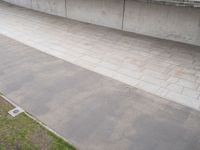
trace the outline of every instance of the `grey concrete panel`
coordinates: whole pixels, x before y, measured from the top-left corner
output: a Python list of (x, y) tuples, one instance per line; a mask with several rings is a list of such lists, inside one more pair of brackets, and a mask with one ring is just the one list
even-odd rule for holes
[(13, 101), (64, 137), (78, 148), (82, 150), (200, 150), (200, 112), (182, 106), (165, 100), (161, 98), (147, 93), (117, 81), (79, 67), (31, 48), (20, 43), (0, 35), (0, 69), (2, 73), (0, 73), (0, 91)]
[(15, 4), (15, 0), (3, 0), (3, 1), (13, 4)]
[(32, 0), (3, 0), (12, 4), (13, 4), (27, 8), (32, 8)]
[[(19, 3), (20, 5), (20, 6), (28, 8), (32, 8), (32, 0), (16, 0), (16, 4)], [(18, 1), (19, 1), (19, 2), (18, 3)]]
[(123, 0), (67, 0), (67, 17), (73, 19), (81, 21), (109, 27), (118, 28), (116, 29), (121, 29), (123, 12)]
[(198, 9), (187, 7), (181, 7), (161, 5), (144, 3), (137, 2), (133, 0), (126, 0), (126, 5), (124, 23), (124, 30), (141, 34), (147, 35), (164, 39), (166, 39), (188, 43), (196, 45), (200, 45), (200, 28), (199, 24), (200, 20), (200, 9)]
[(38, 11), (44, 12), (50, 14), (61, 16), (65, 17), (66, 13), (65, 15), (66, 12), (65, 7), (65, 0), (32, 0), (32, 8)]

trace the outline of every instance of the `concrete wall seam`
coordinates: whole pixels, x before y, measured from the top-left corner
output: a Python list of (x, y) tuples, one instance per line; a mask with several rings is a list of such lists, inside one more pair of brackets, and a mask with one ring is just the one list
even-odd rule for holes
[(123, 11), (122, 22), (121, 29), (124, 30), (124, 18), (126, 6), (126, 0), (124, 0), (123, 7)]

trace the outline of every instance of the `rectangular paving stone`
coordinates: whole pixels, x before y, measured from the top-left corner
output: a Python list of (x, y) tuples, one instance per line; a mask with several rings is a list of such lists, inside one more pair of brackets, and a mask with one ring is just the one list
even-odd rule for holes
[(167, 85), (167, 89), (174, 92), (179, 93), (179, 94), (182, 93), (183, 89), (184, 89), (183, 86), (172, 83), (171, 85), (170, 83), (168, 87)]
[(182, 79), (181, 79), (176, 83), (184, 87), (190, 88), (194, 90), (198, 88), (199, 84), (194, 82), (189, 81)]
[(188, 88), (184, 88), (183, 93), (183, 95), (190, 96), (188, 97), (198, 98), (200, 96), (200, 92), (196, 90), (192, 90)]

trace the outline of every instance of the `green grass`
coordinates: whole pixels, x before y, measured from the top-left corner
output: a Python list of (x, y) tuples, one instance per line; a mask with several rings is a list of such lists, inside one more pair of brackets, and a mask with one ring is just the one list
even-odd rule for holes
[(24, 113), (22, 113), (16, 117), (14, 118), (10, 116), (7, 112), (13, 108), (13, 106), (6, 101), (0, 96), (0, 150), (75, 150), (75, 148), (71, 145), (66, 142), (62, 139), (56, 136), (56, 135), (49, 131), (38, 123), (33, 120)]

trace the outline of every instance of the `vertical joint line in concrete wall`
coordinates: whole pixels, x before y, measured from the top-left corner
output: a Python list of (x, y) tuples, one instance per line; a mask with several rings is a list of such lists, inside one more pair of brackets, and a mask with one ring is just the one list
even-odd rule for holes
[(123, 5), (123, 10), (122, 19), (122, 23), (121, 27), (122, 25), (122, 31), (124, 27), (124, 22), (125, 10), (126, 5), (125, 7), (126, 4), (126, 0), (124, 0)]
[(65, 17), (67, 17), (67, 0), (65, 0)]

